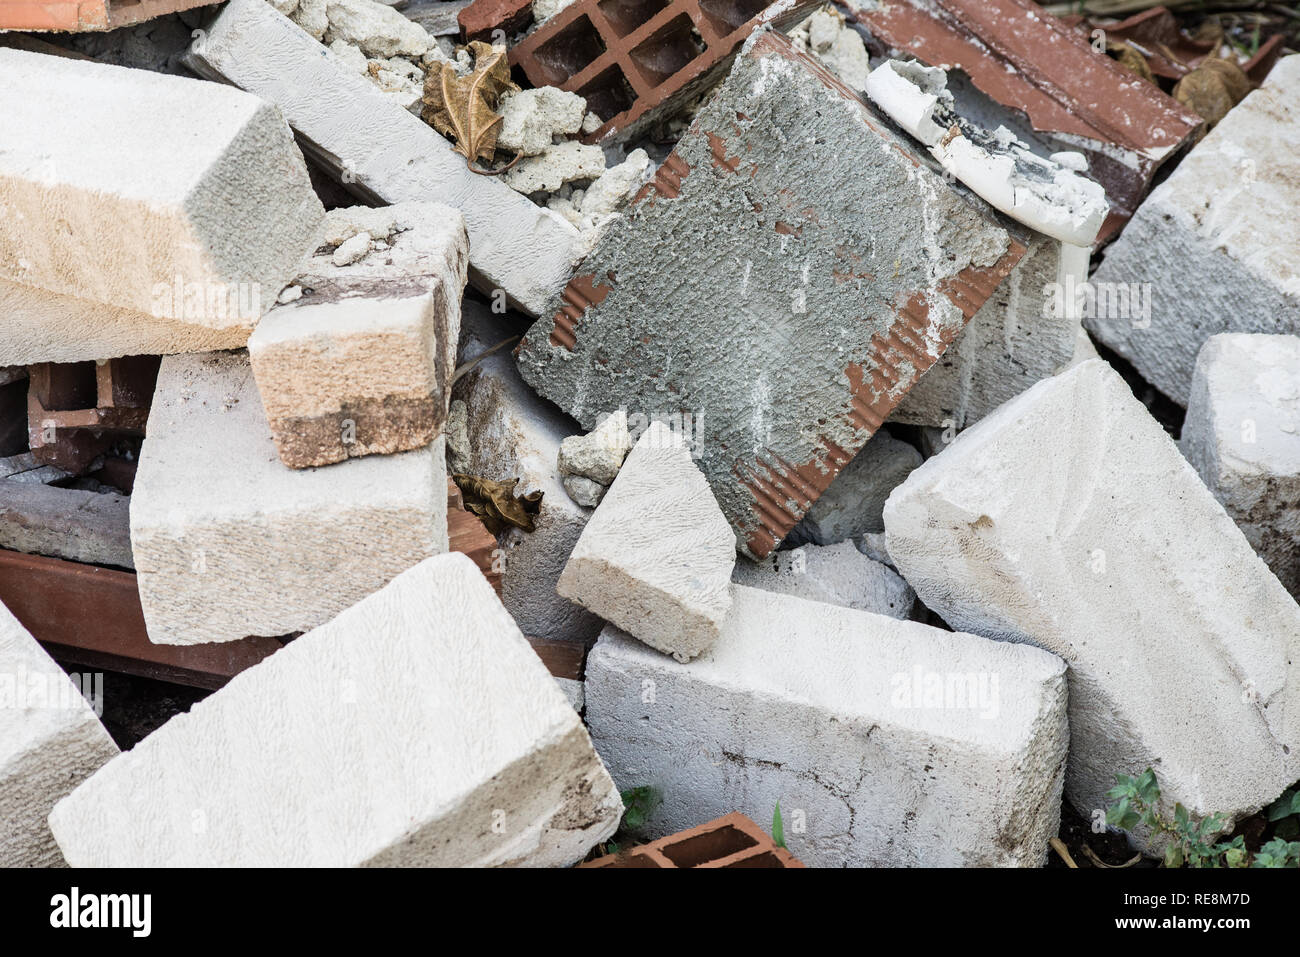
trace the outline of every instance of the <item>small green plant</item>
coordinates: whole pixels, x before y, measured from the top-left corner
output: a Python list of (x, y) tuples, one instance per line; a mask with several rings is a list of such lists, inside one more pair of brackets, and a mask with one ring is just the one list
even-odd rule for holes
[[(1167, 841), (1163, 866), (1200, 868), (1285, 867), (1300, 867), (1300, 843), (1276, 836), (1252, 856), (1240, 834), (1229, 841), (1214, 841), (1227, 825), (1227, 819), (1216, 813), (1197, 822), (1182, 804), (1175, 804), (1173, 819), (1167, 817), (1159, 810), (1160, 788), (1153, 769), (1148, 768), (1138, 776), (1118, 775), (1116, 786), (1106, 793), (1112, 802), (1106, 813), (1106, 823), (1129, 831), (1140, 824), (1146, 826), (1155, 838), (1164, 837)], [(1269, 821), (1280, 820), (1300, 811), (1293, 788), (1269, 808)]]
[(783, 819), (781, 814), (779, 800), (775, 804), (772, 826), (772, 838), (775, 845), (780, 848), (785, 848)]
[(637, 833), (643, 829), (649, 817), (661, 802), (661, 794), (651, 786), (639, 786), (621, 791), (621, 797), (625, 808), (620, 827), (623, 832)]
[(1288, 789), (1266, 809), (1266, 816), (1269, 823), (1273, 825), (1273, 834), (1287, 841), (1300, 840), (1300, 784)]

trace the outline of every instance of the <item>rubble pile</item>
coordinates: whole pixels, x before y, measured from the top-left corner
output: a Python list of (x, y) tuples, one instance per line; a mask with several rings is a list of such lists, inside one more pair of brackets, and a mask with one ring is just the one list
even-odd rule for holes
[[(0, 865), (149, 866), (1040, 866), (1065, 853), (1063, 816), (1106, 822), (1144, 855), (1166, 856), (1169, 834), (1109, 812), (1116, 780), (1153, 769), (1165, 814), (1246, 827), (1245, 860), (1276, 858), (1269, 807), (1300, 779), (1300, 64), (1281, 33), (1238, 58), (1220, 22), (1186, 34), (1169, 12), (1117, 22), (1053, 15), (1028, 0), (601, 2), (594, 0), (147, 0), (0, 15), (0, 808)], [(207, 697), (138, 741), (115, 742), (68, 668), (106, 662), (131, 674), (204, 687)]]

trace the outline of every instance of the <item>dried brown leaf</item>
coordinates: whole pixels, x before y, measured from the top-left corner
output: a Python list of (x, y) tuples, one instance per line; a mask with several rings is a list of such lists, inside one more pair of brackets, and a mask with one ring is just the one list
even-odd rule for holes
[(1120, 66), (1148, 81), (1154, 83), (1154, 76), (1146, 57), (1130, 44), (1122, 42), (1113, 42), (1110, 47), (1116, 51), (1116, 60)]
[(478, 160), (491, 163), (495, 152), (497, 138), (503, 119), (497, 111), (502, 94), (520, 89), (511, 81), (507, 56), (504, 50), (482, 41), (473, 41), (468, 45), (475, 62), (473, 72), (459, 77), (452, 65), (444, 63), (427, 72), (422, 100), (422, 119), (442, 134), (454, 140), (455, 150), (465, 156), (469, 165)]
[(509, 527), (516, 527), (531, 533), (535, 528), (533, 517), (538, 513), (544, 493), (539, 490), (520, 497), (515, 497), (514, 490), (520, 480), (514, 479), (504, 482), (463, 474), (453, 474), (452, 479), (461, 490), (466, 509), (478, 516), (491, 533), (499, 534)]
[(1212, 128), (1225, 117), (1229, 110), (1249, 93), (1251, 86), (1250, 80), (1235, 62), (1216, 58), (1203, 61), (1198, 67), (1179, 80), (1172, 92), (1173, 97), (1206, 120), (1206, 130)]

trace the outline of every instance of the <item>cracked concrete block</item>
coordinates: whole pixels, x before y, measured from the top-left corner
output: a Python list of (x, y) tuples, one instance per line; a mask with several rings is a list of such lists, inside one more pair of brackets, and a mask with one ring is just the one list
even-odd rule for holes
[(1022, 259), (939, 360), (910, 391), (890, 417), (891, 421), (908, 424), (962, 428), (974, 423), (1034, 383), (1061, 371), (1075, 358), (1083, 332), (1077, 310), (1065, 293), (1078, 289), (1087, 281), (1089, 250), (1034, 234)]
[[(573, 422), (536, 396), (522, 381), (509, 354), (502, 349), (478, 363), (457, 382), (452, 394), (466, 405), (466, 424), (469, 440), (467, 473), (496, 481), (520, 480), (515, 494), (544, 493), (532, 533), (512, 528), (498, 536), (503, 602), (525, 634), (536, 637), (588, 641), (597, 635), (602, 624), (595, 616), (556, 593), (557, 581), (591, 513), (573, 501), (562, 486), (556, 463), (560, 443), (577, 429)], [(460, 363), (468, 362), (518, 333), (492, 316), (484, 306), (468, 298), (463, 303)]]
[(503, 118), (497, 140), (497, 149), (533, 156), (545, 153), (552, 147), (555, 136), (570, 137), (579, 133), (586, 110), (586, 100), (579, 95), (552, 87), (540, 87), (507, 94), (500, 101), (499, 112)]
[(742, 559), (737, 561), (732, 576), (732, 582), (750, 587), (902, 619), (909, 619), (915, 599), (915, 592), (895, 571), (864, 553), (853, 542), (846, 541), (831, 545), (809, 545), (775, 552), (757, 563)]
[[(281, 460), (293, 469), (324, 465), (354, 457), (422, 448), (440, 434), (447, 415), (469, 251), (463, 218), (456, 209), (437, 204), (399, 204), (376, 210), (339, 210), (329, 215), (331, 237), (357, 231), (342, 241), (327, 262), (325, 253), (313, 257), (295, 284), (307, 291), (294, 301), (271, 310), (249, 339), (249, 353), (258, 389)], [(366, 252), (340, 265), (336, 252), (357, 241)], [(371, 244), (383, 244), (383, 252), (370, 254)]]
[(1221, 334), (1208, 339), (1198, 357), (1180, 442), (1182, 452), (1258, 553), (1291, 594), (1300, 599), (1300, 336)]
[(888, 552), (923, 602), (953, 627), (1004, 641), (1033, 643), (1062, 656), (1070, 664), (1070, 762), (1065, 793), (1085, 818), (1108, 805), (1104, 796), (1117, 776), (1155, 767), (1167, 803), (1180, 802), (1195, 816), (1241, 817), (1272, 801), (1300, 774), (1300, 610), (1119, 375), (1101, 360), (1091, 360), (1036, 385), (966, 431), (895, 490), (884, 509)]
[(384, 205), (407, 201), (442, 202), (462, 210), (471, 243), (471, 282), (488, 293), (498, 288), (523, 310), (534, 316), (571, 275), (578, 231), (561, 217), (530, 202), (494, 177), (473, 174), (448, 140), (392, 100), (366, 78), (352, 75), (337, 59), (323, 55), (324, 48), (262, 0), (231, 0), (213, 23), (203, 42), (195, 44), (185, 58), (186, 65), (202, 76), (231, 83), (276, 104), (299, 136), (306, 150), (350, 190), (372, 205)]
[(662, 652), (686, 662), (709, 648), (716, 640), (731, 603), (729, 584), (736, 557), (728, 524), (682, 437), (660, 421), (645, 429), (584, 530), (558, 582), (557, 591)]
[(1100, 341), (1132, 363), (1144, 378), (1181, 405), (1187, 405), (1198, 350), (1210, 336), (1220, 333), (1300, 334), (1300, 242), (1295, 241), (1295, 217), (1287, 212), (1300, 206), (1300, 54), (1280, 58), (1262, 87), (1251, 93), (1184, 157), (1169, 178), (1153, 190), (1118, 239), (1108, 249), (1092, 280), (1097, 300), (1084, 317), (1086, 327)]
[(250, 635), (279, 636), (317, 627), (421, 560), (448, 550), (444, 445), (440, 438), (420, 450), (349, 460), (320, 469), (291, 470), (281, 464), (245, 352), (167, 357), (160, 368), (131, 502), (131, 541), (142, 607), (150, 640), (163, 644), (189, 644), (235, 640)]
[(469, 558), (453, 553), (422, 561), (327, 623), (300, 637), (157, 730), (58, 804), (49, 819), (60, 846), (73, 866), (133, 867), (138, 866), (567, 866), (617, 829), (622, 803), (578, 716)]
[[(214, 338), (246, 336), (309, 252), (324, 211), (310, 184), (305, 164), (282, 117), (272, 105), (240, 91), (187, 78), (7, 48), (0, 50), (0, 114), (5, 115), (5, 146), (0, 161), (0, 280), (36, 290), (34, 298), (69, 297), (91, 305), (82, 317), (62, 316), (60, 305), (36, 304), (60, 317), (67, 335), (140, 319), (146, 327), (160, 324), (189, 339), (173, 345), (211, 349)], [(0, 355), (7, 364), (23, 346), (9, 330), (0, 335)]]
[(0, 479), (0, 548), (92, 564), (133, 568), (129, 531), (129, 497), (113, 493), (103, 493)]
[(517, 356), (523, 379), (590, 429), (600, 414), (621, 406), (633, 414), (685, 413), (694, 416), (699, 463), (744, 552), (759, 558), (774, 549), (928, 368), (932, 366), (1025, 252), (982, 201), (946, 183), (930, 161), (831, 74), (781, 35), (765, 30), (752, 35), (724, 81), (632, 206), (612, 222), (521, 343)]
[(0, 867), (52, 867), (66, 864), (47, 823), (50, 808), (119, 752), (78, 685), (55, 663), (6, 607), (0, 604)]
[(714, 648), (687, 665), (672, 661), (609, 626), (589, 656), (586, 673), (586, 716), (595, 745), (620, 789), (651, 785), (664, 797), (648, 819), (648, 837), (662, 836), (736, 810), (756, 820), (770, 820), (779, 799), (790, 852), (810, 866), (1041, 866), (1057, 829), (1067, 745), (1065, 666), (1059, 659), (1036, 648), (997, 641), (736, 585), (731, 613)]
[(399, 56), (418, 58), (427, 52), (433, 44), (433, 39), (424, 28), (408, 19), (392, 7), (369, 0), (328, 0), (326, 7), (327, 28), (322, 39), (328, 43), (339, 40), (356, 45), (369, 57), (384, 58)]
[(882, 512), (888, 496), (923, 460), (916, 448), (882, 431), (876, 433), (841, 472), (785, 539), (788, 544), (834, 545), (867, 533), (884, 531)]

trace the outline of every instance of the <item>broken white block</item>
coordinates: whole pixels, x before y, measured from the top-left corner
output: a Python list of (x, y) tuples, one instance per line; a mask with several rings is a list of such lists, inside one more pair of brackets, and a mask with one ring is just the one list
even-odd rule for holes
[(566, 866), (617, 829), (622, 803), (579, 718), (470, 559), (454, 553), (423, 561), (327, 623), (291, 643), (167, 724), (107, 766), (56, 806), (49, 822), (65, 855), (74, 866), (134, 867), (315, 866)]
[(65, 864), (46, 820), (56, 802), (119, 752), (80, 689), (4, 606), (0, 604), (0, 867), (51, 867)]
[(567, 183), (599, 177), (605, 170), (605, 156), (600, 146), (586, 145), (574, 140), (554, 145), (539, 155), (526, 157), (499, 177), (510, 187), (521, 193), (554, 192)]
[(735, 560), (735, 537), (682, 437), (661, 422), (654, 422), (641, 435), (578, 541), (557, 584), (558, 592), (635, 635), (641, 641), (684, 662), (713, 645), (731, 602), (729, 583)]
[(734, 583), (764, 590), (903, 619), (910, 617), (915, 598), (913, 590), (894, 570), (862, 553), (853, 542), (846, 541), (827, 546), (805, 545), (794, 549), (777, 551), (758, 562), (738, 558), (731, 578)]
[(534, 19), (539, 25), (551, 18), (576, 1), (574, 0), (532, 0), (532, 11)]
[(1135, 366), (1141, 375), (1177, 403), (1186, 405), (1199, 349), (1210, 336), (1220, 333), (1300, 334), (1300, 244), (1297, 240), (1295, 211), (1300, 205), (1300, 54), (1280, 58), (1261, 87), (1248, 95), (1178, 163), (1176, 170), (1146, 198), (1119, 238), (1109, 246), (1093, 278), (1094, 302), (1084, 318), (1088, 331)]
[(629, 430), (626, 410), (620, 409), (608, 415), (588, 434), (568, 437), (561, 443), (557, 459), (557, 465), (560, 472), (566, 475), (585, 477), (606, 487), (613, 482), (633, 444)]
[(809, 866), (1040, 866), (1057, 831), (1067, 744), (1065, 667), (1058, 658), (1030, 646), (994, 642), (919, 624), (735, 585), (732, 610), (714, 647), (685, 666), (660, 655), (610, 626), (586, 661), (586, 715), (595, 746), (621, 789), (650, 785), (662, 794), (662, 803), (648, 818), (649, 837), (671, 833), (735, 810), (766, 822), (779, 800), (790, 852)]
[(860, 93), (866, 89), (871, 64), (862, 36), (846, 24), (843, 15), (829, 6), (816, 12), (790, 33), (792, 40), (802, 49), (807, 49), (828, 66), (853, 90)]
[(94, 304), (80, 322), (89, 329), (122, 321), (119, 311), (197, 328), (196, 333), (247, 334), (309, 252), (324, 211), (287, 125), (273, 105), (229, 87), (146, 71), (6, 48), (0, 50), (0, 115), (5, 116), (5, 142), (0, 165), (0, 280)]
[(608, 487), (582, 476), (562, 475), (561, 480), (565, 491), (574, 502), (585, 508), (594, 508), (598, 506), (608, 491)]
[(644, 149), (636, 149), (629, 153), (623, 162), (609, 168), (586, 189), (582, 197), (580, 212), (585, 228), (597, 227), (609, 216), (617, 212), (645, 184), (652, 172), (652, 164)]
[(447, 491), (442, 440), (415, 451), (353, 459), (320, 469), (290, 470), (280, 462), (245, 352), (167, 357), (161, 365), (131, 501), (131, 540), (142, 607), (150, 640), (167, 645), (236, 640), (249, 635), (280, 636), (318, 626), (423, 559), (447, 551)]
[(328, 28), (327, 5), (327, 0), (299, 0), (297, 6), (291, 11), (287, 12), (288, 16), (314, 39), (322, 40)]
[(1110, 207), (1101, 186), (1078, 171), (1078, 163), (1071, 156), (1063, 162), (1038, 156), (1004, 126), (989, 132), (956, 113), (952, 95), (947, 89), (947, 76), (944, 70), (906, 61), (888, 60), (876, 67), (867, 79), (866, 91), (871, 100), (913, 136), (925, 144), (941, 165), (994, 207), (1021, 222), (1064, 243), (1088, 247), (1095, 239)]
[(579, 133), (586, 110), (586, 100), (575, 93), (564, 91), (554, 87), (540, 87), (507, 94), (501, 98), (498, 111), (503, 118), (497, 139), (497, 149), (532, 156), (544, 153), (552, 147), (555, 136), (570, 137)]
[(443, 202), (463, 211), (471, 243), (471, 281), (490, 294), (498, 288), (524, 311), (536, 316), (571, 277), (578, 231), (560, 216), (534, 204), (493, 177), (473, 174), (448, 140), (388, 98), (367, 79), (353, 75), (334, 58), (322, 55), (323, 48), (262, 0), (231, 0), (213, 23), (202, 43), (196, 43), (185, 57), (186, 65), (204, 77), (230, 82), (278, 105), (311, 154), (356, 194), (375, 204), (415, 201)]
[(789, 544), (830, 545), (843, 542), (867, 532), (884, 531), (882, 512), (888, 496), (922, 461), (922, 456), (914, 447), (882, 430), (874, 434), (862, 449), (835, 478), (787, 537)]
[(1292, 595), (1300, 598), (1300, 336), (1221, 334), (1208, 339), (1198, 358), (1180, 442), (1181, 450), (1257, 552)]
[[(502, 349), (475, 364), (455, 385), (454, 396), (465, 403), (469, 461), (464, 472), (495, 481), (519, 480), (514, 493), (519, 496), (541, 491), (542, 499), (532, 533), (512, 528), (499, 535), (500, 555), (496, 557), (501, 573), (503, 602), (525, 634), (535, 637), (587, 641), (595, 637), (601, 626), (599, 619), (556, 593), (557, 581), (591, 513), (573, 501), (562, 486), (556, 463), (561, 441), (579, 428), (576, 423), (539, 398), (521, 379), (510, 352)], [(511, 340), (518, 333), (491, 315), (486, 307), (467, 297), (463, 303), (460, 364), (471, 362), (492, 347)]]
[(888, 551), (898, 569), (924, 602), (953, 627), (1001, 640), (1033, 643), (1061, 655), (1070, 665), (1070, 766), (1065, 791), (1084, 817), (1105, 806), (1116, 776), (1155, 767), (1167, 803), (1179, 802), (1197, 817), (1220, 813), (1231, 819), (1255, 812), (1300, 776), (1300, 610), (1127, 385), (1105, 362), (1093, 359), (1034, 386), (961, 435), (896, 489), (885, 508)]
[(386, 58), (396, 56), (419, 57), (426, 53), (433, 44), (433, 39), (424, 28), (413, 22), (391, 7), (373, 0), (328, 0), (326, 7), (327, 28), (323, 39), (327, 42), (338, 40), (357, 45), (368, 57)]
[[(460, 321), (460, 305), (468, 263), (468, 239), (460, 212), (439, 204), (400, 204), (378, 210), (339, 210), (331, 213), (326, 233), (341, 234), (352, 228), (366, 227), (340, 243), (327, 266), (322, 255), (314, 257), (297, 283), (312, 291), (269, 312), (248, 341), (253, 373), (282, 462), (293, 468), (325, 465), (353, 457), (422, 448), (441, 432), (447, 413)], [(380, 262), (348, 269), (368, 255), (372, 243), (392, 240)], [(365, 248), (362, 254), (338, 256), (351, 243)], [(386, 240), (372, 240), (372, 231), (386, 235)]]

